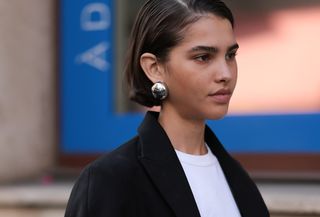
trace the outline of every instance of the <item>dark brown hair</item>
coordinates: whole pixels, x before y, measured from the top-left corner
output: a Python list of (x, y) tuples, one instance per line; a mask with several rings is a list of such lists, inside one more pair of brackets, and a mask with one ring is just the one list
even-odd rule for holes
[(183, 33), (188, 25), (197, 21), (201, 16), (201, 15), (210, 13), (229, 20), (233, 28), (234, 24), (234, 19), (231, 11), (222, 1), (218, 0), (148, 0), (142, 7), (139, 12), (132, 30), (130, 39), (125, 68), (125, 73), (130, 93), (129, 92), (130, 99), (142, 105), (149, 107), (157, 105), (161, 105), (161, 101), (154, 98), (151, 92), (151, 87), (153, 84), (144, 73), (140, 65), (140, 58), (142, 54), (147, 52), (155, 55), (159, 61), (165, 62), (170, 50), (177, 45), (183, 40)]

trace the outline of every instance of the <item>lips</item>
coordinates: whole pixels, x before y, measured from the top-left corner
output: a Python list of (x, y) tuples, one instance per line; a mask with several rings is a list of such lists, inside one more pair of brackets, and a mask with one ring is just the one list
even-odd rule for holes
[(228, 104), (232, 95), (232, 92), (228, 89), (221, 89), (217, 91), (208, 95), (213, 101), (219, 104)]

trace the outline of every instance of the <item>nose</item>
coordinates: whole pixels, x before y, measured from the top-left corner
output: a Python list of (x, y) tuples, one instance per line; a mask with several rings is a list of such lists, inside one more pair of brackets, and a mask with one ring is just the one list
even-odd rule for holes
[(221, 61), (218, 68), (216, 72), (215, 79), (216, 82), (219, 83), (229, 83), (233, 76), (234, 72), (233, 72), (234, 70), (232, 65), (226, 61)]

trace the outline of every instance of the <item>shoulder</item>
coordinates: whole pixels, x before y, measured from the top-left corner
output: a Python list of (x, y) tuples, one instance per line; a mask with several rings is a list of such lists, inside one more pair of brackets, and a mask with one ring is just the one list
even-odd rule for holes
[[(75, 183), (70, 196), (65, 216), (68, 217), (74, 216), (79, 217), (98, 216), (97, 213), (107, 213), (114, 214), (114, 216), (121, 216), (124, 211), (123, 207), (128, 206), (129, 202), (132, 198), (134, 194), (134, 187), (135, 183), (134, 178), (136, 171), (139, 169), (137, 157), (137, 149), (138, 137), (135, 137), (118, 148), (102, 156), (85, 167)], [(108, 200), (108, 204), (104, 202)]]
[(108, 176), (108, 178), (115, 177), (119, 177), (131, 175), (130, 173), (134, 173), (137, 168), (138, 164), (138, 147), (139, 139), (138, 137), (134, 137), (114, 150), (110, 152), (105, 154), (94, 161), (87, 166), (84, 170), (89, 170), (90, 176), (98, 176), (102, 178), (105, 176)]

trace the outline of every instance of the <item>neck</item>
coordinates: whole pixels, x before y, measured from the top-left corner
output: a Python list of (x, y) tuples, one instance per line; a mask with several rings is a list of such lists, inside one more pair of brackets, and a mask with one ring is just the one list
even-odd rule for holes
[(197, 120), (184, 117), (178, 113), (174, 110), (170, 110), (163, 107), (160, 112), (159, 118), (158, 120), (160, 124), (166, 132), (172, 144), (175, 149), (189, 154), (198, 155), (202, 155), (208, 153), (205, 145), (204, 136), (205, 124), (205, 120)]

